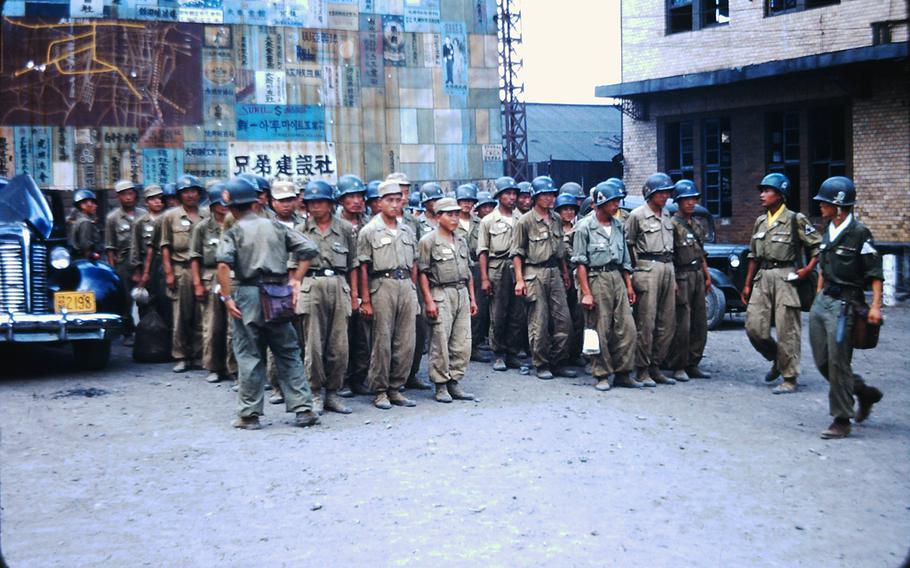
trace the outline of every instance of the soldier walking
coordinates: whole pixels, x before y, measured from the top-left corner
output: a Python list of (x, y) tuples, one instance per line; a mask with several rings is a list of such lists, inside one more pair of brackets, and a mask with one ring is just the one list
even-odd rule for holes
[(124, 345), (129, 346), (133, 344), (133, 334), (135, 327), (132, 316), (133, 300), (130, 292), (134, 282), (132, 277), (133, 273), (130, 263), (132, 240), (132, 229), (137, 217), (146, 214), (145, 210), (136, 207), (138, 195), (135, 184), (129, 180), (121, 180), (116, 183), (114, 188), (119, 202), (121, 206), (107, 215), (105, 222), (105, 247), (109, 264), (114, 268), (120, 278), (124, 288), (125, 296), (125, 312), (123, 320)]

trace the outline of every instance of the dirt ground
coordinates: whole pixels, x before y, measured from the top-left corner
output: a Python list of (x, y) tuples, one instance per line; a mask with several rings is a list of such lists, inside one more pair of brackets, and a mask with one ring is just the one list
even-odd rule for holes
[(282, 407), (268, 406), (264, 430), (248, 432), (230, 428), (237, 397), (226, 384), (206, 384), (202, 373), (172, 374), (169, 365), (136, 365), (120, 346), (106, 372), (74, 374), (69, 351), (3, 351), (0, 385), (0, 543), (9, 566), (167, 566), (436, 565), (803, 566), (901, 566), (910, 545), (910, 400), (908, 389), (910, 309), (891, 308), (878, 350), (856, 353), (855, 368), (886, 394), (871, 416), (848, 440), (824, 441), (817, 434), (828, 425), (827, 385), (812, 365), (805, 324), (802, 389), (797, 395), (773, 396), (761, 379), (768, 366), (749, 346), (740, 319), (710, 333), (705, 368), (715, 374), (712, 379), (650, 389), (596, 392), (591, 377), (545, 381), (472, 363), (464, 384), (480, 398), (475, 402), (435, 403), (427, 391), (416, 393), (418, 407), (379, 411), (364, 396), (354, 400), (352, 416), (326, 415), (315, 429), (296, 429)]

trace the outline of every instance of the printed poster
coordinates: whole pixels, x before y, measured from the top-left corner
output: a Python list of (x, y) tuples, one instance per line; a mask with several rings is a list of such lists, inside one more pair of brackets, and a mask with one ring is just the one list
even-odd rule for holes
[(466, 96), (468, 88), (468, 58), (465, 26), (463, 22), (446, 22), (441, 25), (442, 37), (442, 46), (441, 50), (443, 69), (442, 75), (446, 94), (453, 96)]
[(389, 66), (400, 67), (404, 66), (406, 61), (405, 48), (405, 35), (403, 21), (403, 17), (399, 16), (388, 16), (384, 15), (381, 19), (383, 34), (383, 51), (384, 63)]

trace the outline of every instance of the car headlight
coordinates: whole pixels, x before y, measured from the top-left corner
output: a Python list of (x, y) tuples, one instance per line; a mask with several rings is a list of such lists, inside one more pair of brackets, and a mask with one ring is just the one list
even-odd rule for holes
[(49, 258), (50, 258), (50, 263), (53, 268), (60, 270), (64, 269), (70, 266), (71, 262), (71, 258), (70, 254), (66, 248), (58, 246), (51, 250)]
[(741, 263), (740, 257), (739, 256), (735, 254), (731, 254), (729, 257), (729, 263), (731, 267), (735, 269), (739, 267)]

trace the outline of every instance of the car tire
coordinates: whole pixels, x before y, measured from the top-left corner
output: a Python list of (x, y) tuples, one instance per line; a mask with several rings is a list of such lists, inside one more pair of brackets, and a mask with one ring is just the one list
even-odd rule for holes
[(718, 328), (723, 320), (726, 309), (726, 299), (722, 290), (715, 286), (714, 286), (706, 293), (707, 311), (707, 326), (709, 330), (714, 330)]
[(111, 350), (111, 339), (104, 339), (102, 340), (93, 340), (75, 341), (72, 343), (73, 353), (76, 360), (76, 364), (80, 369), (92, 371), (101, 370), (105, 368), (110, 360)]

